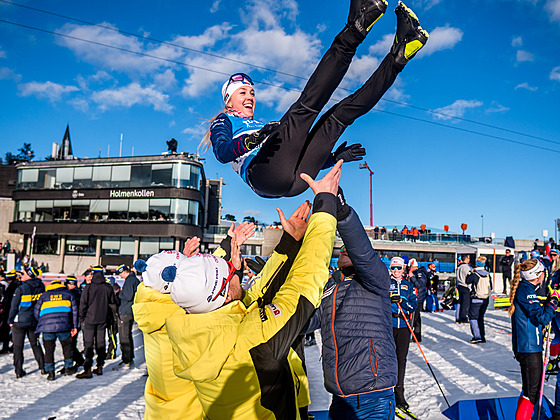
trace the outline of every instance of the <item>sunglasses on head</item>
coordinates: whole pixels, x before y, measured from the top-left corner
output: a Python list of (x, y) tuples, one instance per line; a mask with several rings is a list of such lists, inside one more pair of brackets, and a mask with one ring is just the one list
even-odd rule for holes
[(228, 81), (228, 86), (233, 83), (236, 82), (241, 82), (245, 83), (246, 82), (252, 85), (254, 84), (252, 80), (249, 76), (244, 73), (236, 73), (232, 75), (231, 75)]
[(211, 301), (213, 301), (217, 299), (217, 298), (231, 280), (236, 270), (232, 263), (229, 261), (225, 261), (228, 265), (229, 271), (228, 276), (222, 283), (222, 285), (216, 294), (212, 299)]
[(404, 267), (397, 266), (394, 266), (390, 267), (391, 272), (393, 270), (402, 270), (403, 268)]

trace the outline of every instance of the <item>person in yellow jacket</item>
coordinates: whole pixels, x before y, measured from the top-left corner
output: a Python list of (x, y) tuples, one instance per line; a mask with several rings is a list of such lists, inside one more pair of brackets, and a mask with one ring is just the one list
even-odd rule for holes
[[(174, 371), (177, 376), (193, 381), (206, 419), (300, 419), (297, 398), (298, 377), (288, 359), (291, 354), (291, 346), (320, 302), (323, 288), (329, 277), (328, 272), (336, 227), (337, 192), (342, 161), (339, 161), (323, 179), (317, 182), (302, 173), (303, 178), (315, 192), (314, 211), (309, 220), (301, 246), (284, 282), (266, 304), (267, 291), (248, 306), (244, 303), (239, 274), (241, 264), (237, 244), (232, 240), (232, 263), (210, 256), (199, 255), (180, 262), (175, 280), (170, 286), (172, 299), (189, 313), (173, 315), (166, 320), (167, 332), (173, 348)], [(281, 212), (281, 221), (286, 222)], [(281, 242), (277, 248), (286, 245)]]
[[(169, 278), (176, 269), (178, 262), (197, 253), (199, 249), (200, 240), (195, 237), (186, 242), (183, 254), (176, 251), (165, 251), (150, 257), (147, 261), (141, 260), (135, 261), (135, 268), (142, 273), (143, 282), (139, 284), (132, 307), (135, 319), (144, 337), (144, 347), (148, 376), (145, 387), (145, 419), (173, 419), (200, 418), (203, 412), (192, 381), (176, 377), (173, 373), (172, 351), (165, 327), (165, 318), (185, 312), (173, 302), (169, 294)], [(229, 258), (231, 237), (238, 237), (241, 244), (254, 233), (255, 225), (244, 222), (235, 229), (233, 225), (215, 253), (217, 255)]]

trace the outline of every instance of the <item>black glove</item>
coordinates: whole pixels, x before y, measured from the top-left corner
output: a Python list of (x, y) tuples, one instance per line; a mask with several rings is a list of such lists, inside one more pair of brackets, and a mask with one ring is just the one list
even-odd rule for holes
[(391, 294), (391, 302), (394, 303), (400, 303), (402, 300), (401, 296), (397, 294), (393, 294), (392, 296)]
[(365, 150), (360, 143), (353, 144), (347, 147), (347, 142), (345, 141), (332, 153), (334, 162), (336, 162), (341, 159), (345, 162), (349, 162), (353, 161), (362, 160), (362, 157), (366, 154)]
[(247, 258), (246, 261), (248, 268), (256, 274), (258, 274), (261, 272), (265, 265), (265, 261), (261, 258), (257, 256), (256, 255), (255, 260), (254, 260)]
[(248, 135), (244, 138), (243, 143), (244, 147), (249, 151), (255, 148), (270, 135), (270, 133), (281, 123), (277, 121), (274, 121), (267, 124), (259, 130), (253, 133)]
[(348, 215), (350, 211), (350, 207), (347, 204), (344, 196), (343, 191), (339, 185), (337, 195), (337, 214), (336, 216), (338, 221), (344, 220)]

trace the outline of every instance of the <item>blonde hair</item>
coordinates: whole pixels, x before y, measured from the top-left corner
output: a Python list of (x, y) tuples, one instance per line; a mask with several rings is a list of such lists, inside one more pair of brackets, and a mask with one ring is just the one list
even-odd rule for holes
[(553, 263), (551, 269), (551, 275), (553, 274), (560, 269), (560, 255)]
[(219, 114), (227, 112), (228, 108), (226, 104), (223, 109), (219, 112), (209, 119), (204, 121), (203, 124), (207, 124), (209, 125), (204, 136), (203, 137), (197, 148), (197, 152), (198, 152), (202, 149), (204, 149), (200, 152), (204, 153), (210, 148), (211, 144), (210, 138), (211, 132), (211, 128), (212, 124)]
[(521, 271), (526, 271), (533, 268), (537, 265), (538, 261), (537, 259), (529, 259), (521, 263), (518, 263), (515, 265), (514, 276), (511, 282), (510, 297), (510, 307), (508, 311), (510, 318), (515, 311), (515, 307), (513, 303), (515, 296), (520, 280), (521, 274), (520, 276)]

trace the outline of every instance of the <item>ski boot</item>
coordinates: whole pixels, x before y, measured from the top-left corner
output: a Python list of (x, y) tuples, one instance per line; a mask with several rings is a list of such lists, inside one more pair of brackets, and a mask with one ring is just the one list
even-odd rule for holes
[(394, 41), (391, 50), (391, 54), (395, 57), (395, 61), (403, 66), (407, 64), (410, 59), (414, 57), (417, 52), (425, 45), (428, 39), (429, 35), (419, 24), (418, 18), (413, 11), (400, 1), (395, 10), (397, 17), (397, 29)]
[(351, 2), (348, 20), (348, 25), (354, 25), (357, 30), (365, 37), (368, 33), (373, 25), (386, 11), (388, 3), (386, 0), (352, 0)]

